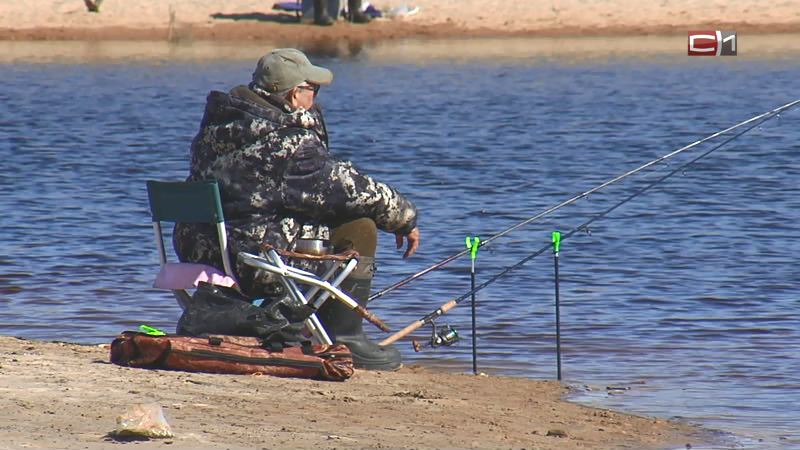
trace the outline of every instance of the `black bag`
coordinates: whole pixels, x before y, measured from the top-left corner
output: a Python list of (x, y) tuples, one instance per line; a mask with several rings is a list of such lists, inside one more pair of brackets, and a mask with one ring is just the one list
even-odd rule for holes
[(288, 296), (277, 299), (267, 300), (260, 306), (253, 305), (248, 298), (234, 289), (201, 282), (179, 320), (176, 331), (178, 335), (203, 336), (214, 334), (258, 337), (268, 342), (280, 343), (287, 347), (305, 339), (301, 334), (304, 326), (304, 320), (314, 312), (311, 308), (301, 303), (294, 301)]

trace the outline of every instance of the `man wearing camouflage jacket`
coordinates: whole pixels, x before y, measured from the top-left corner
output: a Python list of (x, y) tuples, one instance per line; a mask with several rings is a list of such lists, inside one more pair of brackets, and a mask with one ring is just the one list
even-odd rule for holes
[[(327, 134), (321, 112), (313, 102), (320, 86), (332, 83), (332, 74), (329, 70), (312, 65), (303, 53), (294, 49), (276, 49), (260, 59), (249, 86), (237, 86), (228, 93), (210, 92), (205, 113), (191, 149), (192, 159), (189, 180), (217, 179), (220, 187), (232, 258), (241, 251), (258, 254), (263, 243), (290, 250), (299, 240), (318, 239), (331, 242), (335, 248), (352, 247), (361, 253), (358, 267), (342, 285), (362, 305), (369, 295), (378, 229), (395, 234), (399, 249), (405, 240), (409, 243), (404, 257), (412, 256), (419, 244), (416, 207), (395, 189), (359, 172), (351, 163), (336, 160), (328, 153)], [(320, 319), (335, 342), (347, 344), (353, 352), (356, 367), (389, 371), (400, 366), (400, 354), (394, 347), (379, 347), (364, 336), (360, 317), (338, 302), (328, 301), (319, 312)], [(176, 224), (174, 236), (175, 249), (181, 260), (222, 267), (214, 228), (204, 224)], [(253, 297), (268, 296), (275, 291), (276, 283), (268, 274), (237, 262), (234, 269), (244, 292)]]

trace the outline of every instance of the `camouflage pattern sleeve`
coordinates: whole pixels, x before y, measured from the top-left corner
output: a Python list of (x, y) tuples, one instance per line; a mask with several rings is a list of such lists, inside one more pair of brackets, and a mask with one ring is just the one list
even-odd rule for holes
[(312, 133), (302, 132), (295, 150), (288, 159), (283, 186), (282, 199), (286, 208), (299, 215), (305, 216), (313, 220), (334, 225), (366, 217), (374, 220), (379, 229), (388, 232), (405, 235), (417, 226), (417, 210), (413, 203), (392, 187), (361, 173), (349, 162), (339, 161), (331, 157), (316, 135)]

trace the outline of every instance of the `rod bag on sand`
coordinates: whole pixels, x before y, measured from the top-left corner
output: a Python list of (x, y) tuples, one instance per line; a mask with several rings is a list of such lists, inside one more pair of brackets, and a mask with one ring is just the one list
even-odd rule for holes
[(351, 351), (344, 345), (307, 344), (302, 346), (281, 348), (274, 345), (265, 345), (261, 338), (220, 335), (212, 335), (205, 337), (196, 337), (172, 335), (155, 336), (136, 332), (127, 331), (120, 334), (111, 344), (110, 357), (112, 363), (124, 366), (157, 369), (168, 369), (198, 372), (229, 374), (256, 374), (335, 381), (342, 381), (351, 377), (354, 371)]

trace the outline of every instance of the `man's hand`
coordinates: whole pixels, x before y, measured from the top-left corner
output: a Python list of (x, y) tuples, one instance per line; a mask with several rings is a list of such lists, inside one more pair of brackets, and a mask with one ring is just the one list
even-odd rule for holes
[(396, 234), (396, 241), (397, 249), (401, 249), (403, 246), (404, 237), (408, 242), (408, 246), (403, 256), (404, 259), (409, 257), (413, 255), (416, 251), (419, 246), (420, 237), (420, 233), (418, 227), (414, 227), (407, 235)]

